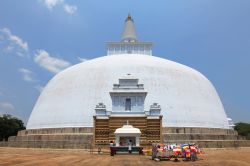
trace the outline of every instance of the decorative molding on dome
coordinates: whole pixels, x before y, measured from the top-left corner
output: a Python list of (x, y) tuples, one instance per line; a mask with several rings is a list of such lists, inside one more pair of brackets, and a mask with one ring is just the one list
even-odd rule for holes
[(161, 106), (157, 103), (153, 103), (150, 107), (149, 115), (154, 116), (160, 116), (161, 112)]
[(109, 113), (106, 109), (106, 106), (102, 103), (98, 103), (98, 105), (96, 105), (95, 110), (97, 116), (105, 116), (109, 115)]
[(129, 54), (135, 54), (148, 55), (152, 55), (152, 46), (153, 46), (152, 42), (107, 42), (107, 55), (112, 55)]
[(111, 94), (114, 93), (144, 93), (146, 94), (148, 92), (144, 91), (144, 84), (139, 84), (139, 79), (134, 77), (129, 74), (127, 74), (126, 77), (121, 78), (119, 79), (119, 83), (117, 84), (113, 84), (113, 91), (109, 93)]
[(157, 103), (153, 103), (150, 107), (151, 110), (160, 110), (161, 108), (159, 104)]
[(96, 105), (96, 109), (106, 109), (106, 106), (102, 103), (98, 103), (98, 105)]

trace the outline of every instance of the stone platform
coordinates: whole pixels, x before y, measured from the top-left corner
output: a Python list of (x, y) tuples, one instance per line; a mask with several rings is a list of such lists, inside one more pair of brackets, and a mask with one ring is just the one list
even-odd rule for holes
[[(36, 129), (19, 131), (17, 136), (13, 136), (9, 137), (8, 142), (0, 142), (0, 146), (31, 148), (51, 148), (74, 149), (90, 149), (93, 145), (93, 133), (94, 129), (91, 127), (85, 127), (83, 128), (60, 128), (40, 129)], [(239, 136), (237, 132), (233, 130), (227, 129), (203, 128), (184, 128), (166, 127), (162, 127), (162, 143), (169, 143), (173, 144), (186, 143), (197, 143), (200, 147), (207, 148), (216, 148), (239, 147), (250, 147), (250, 140), (246, 140), (245, 137)]]
[(9, 142), (4, 144), (6, 145), (7, 143), (7, 146), (12, 147), (43, 148), (52, 148), (73, 149), (89, 149), (92, 144), (91, 143), (93, 140), (93, 128), (91, 127), (85, 127), (83, 128), (57, 128), (41, 129), (23, 130), (18, 132), (17, 136), (13, 136), (9, 137), (8, 141)]

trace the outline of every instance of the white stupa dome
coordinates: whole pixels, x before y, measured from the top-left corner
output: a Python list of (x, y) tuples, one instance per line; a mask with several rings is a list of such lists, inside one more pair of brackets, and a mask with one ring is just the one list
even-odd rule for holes
[(89, 60), (73, 66), (59, 73), (51, 79), (39, 97), (31, 114), (26, 129), (48, 128), (79, 127), (86, 127), (93, 126), (93, 116), (95, 112), (95, 105), (101, 102), (106, 105), (107, 110), (112, 110), (112, 104), (109, 92), (112, 90), (113, 84), (118, 83), (118, 79), (125, 75), (130, 74), (134, 77), (138, 78), (140, 83), (144, 84), (144, 87), (147, 92), (144, 109), (147, 111), (152, 103), (158, 103), (161, 107), (161, 113), (163, 116), (162, 123), (163, 127), (195, 127), (218, 128), (228, 128), (228, 121), (223, 106), (215, 89), (208, 79), (196, 70), (178, 63), (154, 56), (137, 54), (121, 54), (117, 55), (105, 56), (91, 60)]
[(229, 124), (223, 106), (215, 89), (208, 79), (197, 71), (189, 67), (158, 57), (152, 56), (152, 42), (138, 42), (135, 31), (134, 22), (130, 14), (125, 22), (125, 26), (121, 42), (108, 42), (108, 56), (98, 58), (75, 65), (57, 74), (46, 86), (37, 101), (27, 124), (27, 129), (52, 128), (79, 127), (93, 127), (93, 117), (95, 113), (95, 106), (99, 103), (105, 103), (107, 111), (112, 111), (112, 101), (109, 92), (112, 91), (113, 84), (118, 83), (118, 80), (128, 74), (132, 77), (139, 79), (139, 83), (144, 85), (145, 90), (147, 94), (144, 105), (144, 110), (148, 111), (153, 103), (158, 103), (161, 107), (161, 114), (163, 115), (162, 124), (163, 127), (194, 127), (217, 128), (222, 128), (229, 129)]

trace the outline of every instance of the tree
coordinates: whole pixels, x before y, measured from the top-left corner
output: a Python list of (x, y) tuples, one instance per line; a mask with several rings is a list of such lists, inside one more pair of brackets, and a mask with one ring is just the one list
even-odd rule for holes
[(236, 123), (234, 128), (238, 133), (239, 135), (247, 137), (247, 139), (250, 139), (250, 124), (241, 122), (237, 123)]
[(2, 114), (4, 115), (0, 116), (0, 141), (4, 141), (3, 140), (7, 141), (9, 136), (14, 136), (18, 134), (16, 133), (20, 130), (24, 130), (25, 128), (24, 123), (19, 119), (8, 114)]

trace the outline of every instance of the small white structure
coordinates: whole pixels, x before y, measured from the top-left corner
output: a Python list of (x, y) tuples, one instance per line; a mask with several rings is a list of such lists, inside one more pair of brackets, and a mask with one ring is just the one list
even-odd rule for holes
[(135, 142), (135, 146), (140, 146), (140, 137), (141, 133), (140, 129), (132, 127), (134, 126), (127, 124), (126, 125), (122, 125), (124, 126), (115, 130), (117, 131), (114, 132), (116, 138), (115, 140), (116, 146), (120, 146), (121, 138), (133, 139), (134, 137)]

